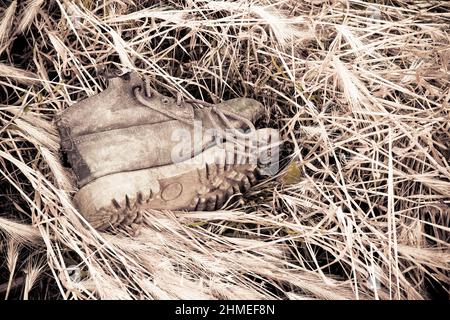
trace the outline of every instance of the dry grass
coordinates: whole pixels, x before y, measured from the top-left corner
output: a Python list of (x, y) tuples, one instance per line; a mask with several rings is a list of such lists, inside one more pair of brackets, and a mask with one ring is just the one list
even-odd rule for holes
[[(443, 1), (378, 0), (371, 3), (356, 0), (328, 1), (322, 0), (154, 1), (109, 0), (99, 1), (2, 1), (0, 17), (0, 295), (24, 299), (164, 298), (419, 299), (449, 296), (450, 106), (450, 3)], [(100, 233), (89, 227), (69, 201), (77, 187), (60, 159), (58, 137), (52, 122), (55, 114), (82, 98), (96, 93), (106, 86), (98, 71), (111, 65), (136, 70), (149, 77), (153, 86), (164, 93), (215, 102), (239, 96), (254, 97), (266, 105), (267, 113), (259, 125), (279, 128), (286, 142), (279, 175), (263, 182), (222, 211), (182, 213), (149, 211), (146, 215), (146, 226), (138, 237)]]

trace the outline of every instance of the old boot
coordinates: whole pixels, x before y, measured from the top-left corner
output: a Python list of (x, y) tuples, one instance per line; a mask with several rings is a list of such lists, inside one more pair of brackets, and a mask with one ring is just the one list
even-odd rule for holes
[(179, 162), (191, 158), (215, 143), (215, 139), (229, 130), (252, 129), (252, 123), (262, 114), (263, 108), (261, 104), (253, 99), (239, 98), (201, 109), (195, 109), (191, 103), (184, 103), (162, 95), (151, 89), (134, 71), (119, 77), (111, 79), (108, 88), (99, 94), (81, 101), (66, 109), (59, 117), (57, 124), (61, 138), (61, 145), (76, 176), (80, 187), (97, 178), (120, 172), (137, 170)]
[(108, 88), (99, 94), (79, 102), (65, 110), (58, 118), (57, 123), (61, 139), (61, 147), (67, 154), (69, 162), (76, 176), (80, 189), (73, 200), (79, 210), (94, 227), (102, 229), (112, 226), (127, 226), (141, 223), (143, 209), (198, 210), (213, 210), (221, 207), (232, 195), (248, 189), (256, 180), (258, 168), (266, 169), (268, 165), (276, 163), (277, 155), (278, 131), (271, 129), (256, 130), (252, 124), (262, 114), (263, 106), (253, 99), (238, 98), (215, 105), (208, 104), (202, 109), (193, 107), (193, 103), (206, 104), (201, 101), (182, 101), (163, 96), (152, 89), (134, 72), (111, 79)]

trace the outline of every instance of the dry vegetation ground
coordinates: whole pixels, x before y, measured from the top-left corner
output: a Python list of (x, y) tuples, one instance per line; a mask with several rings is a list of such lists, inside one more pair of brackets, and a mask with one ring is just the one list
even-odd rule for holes
[[(0, 1), (0, 296), (17, 299), (172, 298), (414, 299), (449, 298), (450, 104), (450, 1), (379, 0), (366, 2), (357, 0), (245, 0), (235, 1), (45, 0)], [(263, 182), (219, 212), (146, 212), (146, 224), (138, 237), (129, 237), (124, 232), (98, 233), (85, 223), (70, 202), (76, 187), (60, 156), (58, 137), (52, 121), (57, 113), (77, 101), (100, 91), (106, 86), (100, 71), (113, 65), (133, 69), (150, 78), (152, 86), (164, 93), (215, 102), (239, 96), (253, 97), (266, 105), (266, 115), (259, 125), (279, 128), (285, 141), (280, 174)]]

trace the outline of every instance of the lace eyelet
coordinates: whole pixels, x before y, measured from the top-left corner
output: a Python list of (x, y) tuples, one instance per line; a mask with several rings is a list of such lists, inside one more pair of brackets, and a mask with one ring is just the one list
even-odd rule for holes
[(168, 104), (169, 103), (169, 99), (165, 97), (161, 99), (161, 102), (164, 104)]
[(142, 86), (136, 85), (138, 86), (134, 86), (133, 88), (133, 92), (135, 96), (140, 95), (142, 90)]

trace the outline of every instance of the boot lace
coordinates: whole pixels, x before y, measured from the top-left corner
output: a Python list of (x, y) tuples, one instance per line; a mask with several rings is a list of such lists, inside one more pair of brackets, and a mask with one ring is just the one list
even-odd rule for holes
[[(183, 101), (180, 92), (177, 96), (177, 106), (182, 107), (187, 103), (191, 104), (195, 103), (206, 107), (205, 110), (209, 119), (217, 132), (215, 136), (216, 142), (226, 137), (228, 141), (238, 144), (245, 150), (253, 150), (257, 147), (252, 143), (256, 135), (256, 129), (251, 121), (235, 113), (228, 110), (221, 110), (213, 104), (197, 99), (188, 99)], [(134, 95), (139, 102), (147, 107), (168, 117), (189, 125), (194, 126), (193, 121), (188, 120), (179, 115), (168, 110), (156, 107), (151, 101), (153, 94), (150, 84), (147, 78), (144, 79), (142, 88), (138, 86), (134, 88)], [(250, 132), (246, 133), (242, 133), (238, 129), (234, 127), (229, 119), (234, 119), (240, 121), (249, 127)], [(229, 130), (229, 131), (224, 130), (217, 122), (213, 115), (214, 113), (216, 114)], [(226, 134), (232, 131), (232, 135)], [(239, 153), (243, 153), (239, 150), (235, 151)]]

